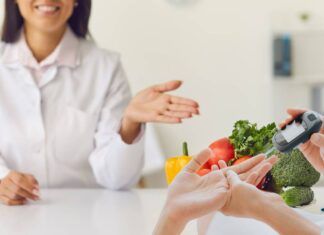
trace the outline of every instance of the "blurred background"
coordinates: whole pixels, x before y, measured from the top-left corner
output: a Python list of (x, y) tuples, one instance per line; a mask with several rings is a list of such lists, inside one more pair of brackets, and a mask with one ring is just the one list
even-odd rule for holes
[[(193, 154), (208, 146), (213, 140), (230, 135), (234, 122), (240, 119), (247, 119), (261, 125), (271, 122), (277, 122), (286, 117), (285, 111), (286, 107), (301, 107), (310, 108), (320, 112), (324, 111), (324, 28), (324, 2), (320, 0), (226, 0), (93, 0), (93, 6), (91, 22), (91, 32), (94, 39), (100, 47), (120, 52), (132, 89), (134, 93), (150, 85), (174, 79), (184, 80), (183, 87), (176, 93), (198, 100), (201, 106), (201, 115), (180, 125), (148, 125), (146, 160), (142, 183), (143, 187), (164, 187), (165, 183), (163, 170), (164, 158), (181, 154), (181, 143), (186, 140), (189, 145), (189, 151)], [(0, 4), (0, 18), (3, 18), (3, 4)]]

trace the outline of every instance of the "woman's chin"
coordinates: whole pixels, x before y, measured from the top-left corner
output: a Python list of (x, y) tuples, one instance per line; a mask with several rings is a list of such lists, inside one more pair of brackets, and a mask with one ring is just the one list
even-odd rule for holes
[(59, 23), (51, 20), (43, 20), (42, 22), (38, 21), (37, 24), (32, 25), (32, 28), (36, 30), (37, 31), (45, 33), (49, 33), (50, 34), (59, 32), (63, 31), (66, 27), (66, 23), (58, 24)]

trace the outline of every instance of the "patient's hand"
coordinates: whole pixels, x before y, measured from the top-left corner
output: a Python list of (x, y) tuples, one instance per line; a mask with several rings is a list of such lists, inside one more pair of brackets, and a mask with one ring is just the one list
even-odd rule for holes
[(202, 176), (197, 175), (196, 173), (208, 159), (210, 155), (210, 150), (208, 149), (203, 151), (193, 159), (177, 177), (170, 186), (166, 203), (168, 207), (172, 208), (173, 214), (176, 218), (182, 217), (187, 221), (194, 219), (207, 214), (213, 211), (216, 211), (223, 207), (227, 200), (228, 192), (228, 183), (226, 178), (223, 173), (214, 167), (213, 171), (206, 175)]
[[(260, 155), (252, 158), (241, 163), (237, 165), (228, 167), (223, 160), (219, 161), (218, 164), (224, 173), (231, 170), (235, 172), (239, 175), (240, 179), (248, 183), (251, 187), (256, 189), (256, 187), (271, 169), (273, 165), (277, 162), (278, 158), (275, 156), (269, 157), (271, 158), (266, 159), (264, 155)], [(215, 211), (200, 218), (199, 217), (198, 224), (198, 228), (199, 234), (205, 234), (211, 221), (213, 218), (216, 211)]]
[(187, 222), (218, 210), (224, 206), (228, 196), (228, 183), (223, 173), (214, 166), (212, 172), (204, 176), (197, 175), (196, 173), (210, 157), (210, 150), (208, 149), (203, 151), (192, 160), (177, 176), (169, 188), (167, 199), (163, 212), (154, 233), (155, 235), (166, 234), (170, 235), (175, 234), (179, 234)]
[(39, 186), (37, 180), (32, 175), (20, 173), (19, 172), (11, 171), (5, 178), (1, 180), (0, 185), (0, 201), (5, 204), (11, 206), (18, 205), (22, 205), (26, 203), (27, 199), (34, 200), (39, 200)]
[(232, 216), (241, 217), (255, 218), (259, 213), (263, 213), (263, 209), (262, 204), (265, 201), (271, 201), (274, 203), (283, 203), (281, 197), (277, 194), (265, 192), (260, 190), (254, 186), (241, 180), (237, 174), (234, 171), (230, 170), (226, 172), (226, 177), (230, 185), (230, 195), (226, 204), (221, 210), (224, 214)]
[(230, 195), (226, 204), (221, 210), (225, 215), (257, 219), (269, 225), (280, 234), (292, 235), (299, 234), (320, 235), (320, 231), (319, 227), (304, 218), (285, 204), (279, 195), (272, 193), (261, 191), (252, 185), (242, 181), (236, 173), (232, 171), (227, 171), (226, 176), (230, 186)]
[(261, 154), (234, 166), (227, 167), (226, 163), (222, 160), (218, 163), (222, 171), (225, 172), (231, 170), (235, 172), (239, 175), (240, 179), (249, 183), (253, 185), (258, 185), (261, 181), (271, 169), (272, 167), (278, 160), (277, 156), (273, 156), (267, 159), (266, 159), (265, 155)]

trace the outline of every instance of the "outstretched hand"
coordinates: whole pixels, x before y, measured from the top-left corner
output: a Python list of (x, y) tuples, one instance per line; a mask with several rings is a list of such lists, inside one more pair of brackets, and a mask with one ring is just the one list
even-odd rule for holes
[(165, 94), (168, 92), (176, 90), (182, 85), (182, 81), (170, 81), (168, 82), (150, 87), (139, 92), (131, 101), (125, 112), (124, 118), (132, 122), (137, 123), (157, 122), (162, 123), (181, 123), (182, 119), (190, 118), (194, 115), (199, 115), (199, 104), (195, 101), (191, 99)]
[(141, 124), (150, 122), (157, 123), (169, 123), (174, 124), (181, 123), (183, 119), (187, 119), (199, 114), (199, 104), (195, 101), (191, 99), (170, 95), (166, 93), (168, 92), (176, 90), (182, 85), (182, 81), (171, 81), (150, 87), (139, 92), (130, 102), (124, 113), (120, 130), (119, 132), (124, 142), (131, 144), (136, 138), (140, 132), (140, 128)]

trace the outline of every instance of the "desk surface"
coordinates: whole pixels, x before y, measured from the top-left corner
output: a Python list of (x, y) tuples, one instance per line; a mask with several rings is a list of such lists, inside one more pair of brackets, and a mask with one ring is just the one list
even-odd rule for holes
[[(166, 189), (152, 190), (137, 190), (121, 192), (115, 192), (106, 190), (86, 189), (63, 189), (61, 190), (42, 190), (41, 193), (42, 200), (37, 202), (18, 207), (8, 207), (0, 204), (0, 234), (3, 235), (93, 235), (144, 235), (152, 234), (153, 229), (165, 201), (166, 193)], [(193, 222), (186, 230), (185, 234), (196, 234), (196, 227)]]
[[(9, 235), (55, 235), (106, 235), (110, 234), (119, 235), (141, 235), (152, 234), (153, 229), (162, 208), (166, 195), (166, 189), (152, 190), (135, 190), (127, 192), (115, 192), (106, 190), (86, 189), (64, 189), (60, 190), (42, 190), (42, 200), (38, 202), (19, 207), (8, 207), (0, 204), (0, 234)], [(321, 207), (324, 207), (324, 188), (316, 188), (315, 191), (317, 202), (305, 208), (305, 210), (319, 213)], [(188, 226), (183, 234), (196, 234), (196, 226), (194, 222)]]

